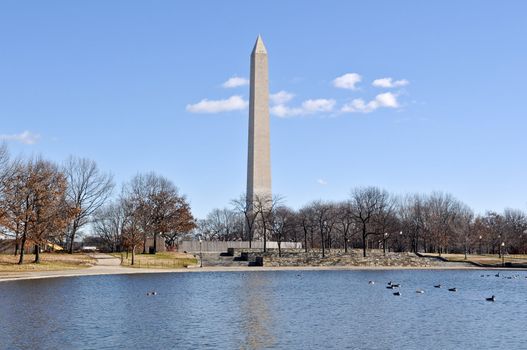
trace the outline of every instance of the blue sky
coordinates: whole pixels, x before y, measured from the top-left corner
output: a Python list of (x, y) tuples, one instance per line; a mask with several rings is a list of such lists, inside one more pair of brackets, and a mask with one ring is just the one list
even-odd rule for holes
[[(187, 195), (196, 216), (203, 217), (212, 208), (223, 207), (245, 190), (246, 176), (248, 86), (222, 87), (231, 78), (248, 79), (250, 51), (258, 34), (262, 35), (269, 53), (270, 91), (283, 97), (271, 117), (271, 132), (273, 191), (284, 196), (288, 204), (296, 208), (313, 199), (345, 200), (353, 186), (376, 185), (396, 193), (447, 191), (480, 212), (508, 207), (527, 209), (526, 165), (527, 38), (527, 1), (362, 1), (186, 1), (4, 1), (0, 2), (0, 134), (14, 154), (39, 155), (61, 162), (70, 154), (95, 159), (101, 168), (112, 172), (119, 185), (137, 173), (153, 170), (169, 178)], [(220, 102), (211, 105), (206, 103), (192, 107), (203, 100)]]

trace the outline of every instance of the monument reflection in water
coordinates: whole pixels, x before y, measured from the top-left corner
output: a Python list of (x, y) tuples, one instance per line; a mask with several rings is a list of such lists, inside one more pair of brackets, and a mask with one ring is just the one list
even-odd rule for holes
[(241, 330), (245, 338), (244, 343), (249, 349), (270, 348), (274, 346), (276, 341), (273, 329), (275, 326), (273, 316), (273, 309), (269, 307), (271, 301), (272, 294), (266, 293), (266, 288), (269, 288), (273, 283), (272, 278), (268, 274), (256, 273), (250, 273), (245, 275), (245, 289), (238, 290), (238, 297), (240, 301), (241, 325)]

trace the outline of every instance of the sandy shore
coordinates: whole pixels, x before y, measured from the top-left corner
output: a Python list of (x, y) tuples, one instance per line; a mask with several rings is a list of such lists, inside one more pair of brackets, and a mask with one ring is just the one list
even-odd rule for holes
[[(134, 268), (124, 267), (120, 266), (118, 259), (104, 258), (98, 265), (84, 269), (15, 273), (4, 273), (0, 274), (0, 282), (6, 281), (26, 280), (48, 278), (71, 277), (86, 276), (105, 275), (143, 274), (162, 273), (197, 273), (214, 272), (277, 271), (327, 271), (350, 270), (490, 270), (494, 269), (507, 270), (502, 268), (486, 268), (467, 265), (456, 264), (441, 266), (428, 267), (392, 266), (298, 266), (276, 267), (205, 267), (201, 268), (197, 266), (180, 269), (166, 269)], [(519, 269), (509, 269), (516, 271), (526, 269)]]

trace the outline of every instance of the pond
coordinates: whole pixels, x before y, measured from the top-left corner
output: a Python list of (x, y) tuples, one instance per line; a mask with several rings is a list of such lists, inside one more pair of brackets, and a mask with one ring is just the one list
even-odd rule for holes
[[(527, 318), (527, 271), (501, 271), (500, 276), (495, 278), (496, 271), (408, 270), (381, 270), (375, 271), (309, 271), (176, 273), (77, 277), (7, 282), (0, 283), (0, 349), (147, 349), (372, 349), (527, 349), (525, 326)], [(386, 288), (388, 281), (401, 284), (399, 296), (393, 295), (394, 291)], [(496, 296), (496, 302), (485, 301), (492, 295)], [(456, 286), (457, 292), (447, 290)], [(157, 295), (146, 295), (154, 290)], [(443, 288), (433, 288), (440, 283)], [(420, 288), (424, 293), (415, 293)]]

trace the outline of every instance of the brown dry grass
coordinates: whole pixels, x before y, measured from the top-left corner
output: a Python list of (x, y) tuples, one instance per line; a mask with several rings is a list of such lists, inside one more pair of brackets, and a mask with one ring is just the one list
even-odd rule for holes
[[(184, 268), (190, 265), (195, 265), (199, 262), (192, 254), (173, 252), (160, 252), (156, 254), (136, 254), (135, 259), (135, 264), (131, 266), (131, 254), (128, 254), (128, 258), (126, 258), (126, 253), (122, 253), (123, 261), (122, 266), (142, 268), (165, 268), (169, 269), (180, 268)], [(111, 255), (121, 258), (121, 253), (115, 253)]]
[[(498, 265), (502, 264), (502, 259), (497, 255), (484, 254), (482, 255), (474, 255), (468, 254), (466, 261), (464, 254), (442, 254), (441, 256), (449, 261), (456, 262), (462, 262), (471, 261), (482, 264)], [(510, 262), (516, 264), (527, 264), (527, 255), (505, 255), (504, 260), (505, 263)], [(438, 256), (438, 254), (425, 254), (428, 256)]]
[(41, 253), (41, 263), (37, 264), (33, 263), (34, 259), (34, 254), (25, 254), (24, 260), (24, 264), (18, 265), (19, 256), (15, 256), (12, 254), (0, 254), (0, 272), (19, 272), (42, 271), (47, 271), (84, 268), (94, 265), (95, 260), (88, 256), (83, 254), (46, 253)]

